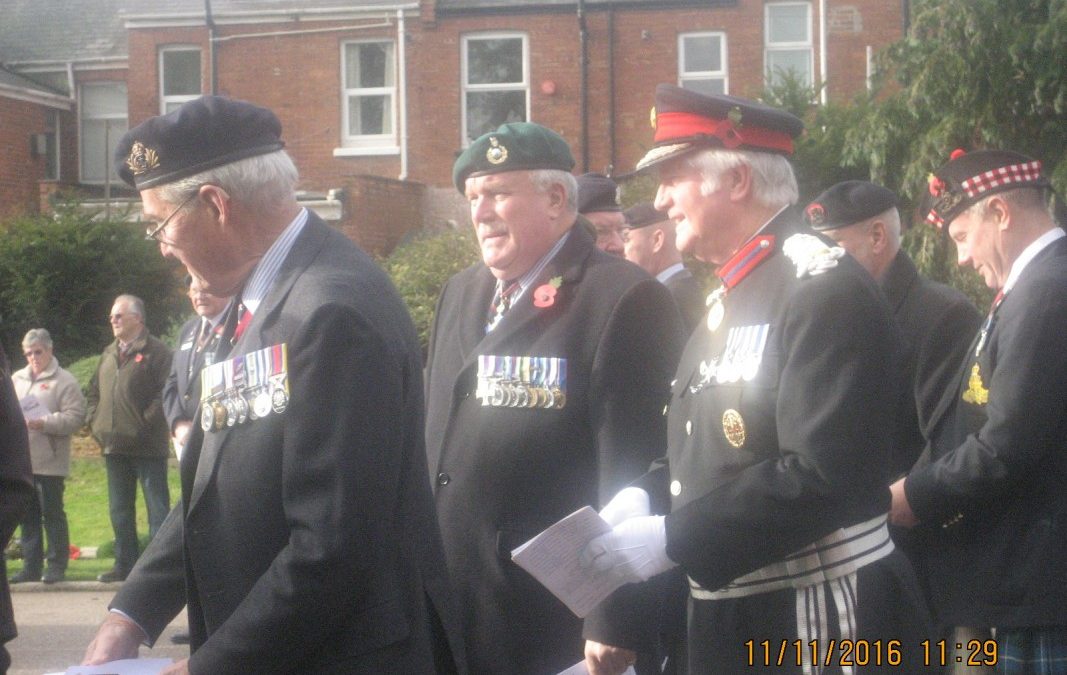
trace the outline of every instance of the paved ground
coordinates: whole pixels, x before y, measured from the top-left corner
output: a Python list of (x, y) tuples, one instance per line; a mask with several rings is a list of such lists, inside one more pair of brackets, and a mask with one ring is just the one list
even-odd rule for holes
[[(19, 636), (7, 645), (12, 658), (12, 667), (8, 670), (8, 675), (40, 675), (51, 672), (62, 672), (69, 666), (79, 663), (88, 644), (105, 614), (107, 605), (119, 585), (90, 582), (65, 582), (46, 587), (40, 583), (19, 584), (13, 588), (12, 597)], [(170, 635), (186, 628), (186, 620), (184, 611), (166, 630), (153, 649), (141, 648), (141, 657), (166, 657), (180, 659), (188, 655), (188, 647), (171, 644)]]

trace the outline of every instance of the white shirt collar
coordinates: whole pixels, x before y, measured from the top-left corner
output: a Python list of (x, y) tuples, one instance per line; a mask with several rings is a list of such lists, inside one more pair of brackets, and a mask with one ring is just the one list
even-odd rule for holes
[(1042, 250), (1067, 234), (1062, 228), (1055, 227), (1045, 233), (1026, 247), (1014, 262), (1002, 289), (1002, 293), (1007, 294), (1015, 284), (1025, 268)]
[(685, 269), (684, 264), (685, 263), (679, 262), (663, 270), (656, 275), (656, 279), (661, 283), (665, 283), (676, 274), (679, 273)]
[(241, 292), (241, 301), (247, 311), (255, 314), (260, 304), (270, 290), (277, 276), (279, 269), (291, 250), (294, 243), (306, 224), (308, 217), (307, 210), (302, 207), (294, 219), (274, 242), (257, 264)]

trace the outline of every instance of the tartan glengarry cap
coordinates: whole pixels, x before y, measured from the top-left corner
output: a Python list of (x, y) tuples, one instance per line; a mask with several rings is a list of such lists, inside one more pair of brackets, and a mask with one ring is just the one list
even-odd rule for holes
[(1042, 166), (1040, 161), (1017, 152), (1001, 150), (981, 150), (968, 153), (959, 148), (951, 153), (950, 161), (928, 176), (927, 214), (926, 221), (940, 228), (949, 224), (966, 209), (992, 194), (1022, 187), (1047, 188), (1051, 186), (1049, 179), (1042, 174)]
[(659, 84), (655, 93), (655, 105), (651, 113), (655, 147), (638, 162), (635, 172), (639, 172), (672, 158), (706, 147), (749, 150), (787, 155), (794, 153), (793, 139), (803, 132), (803, 122), (792, 114), (751, 100), (720, 94), (706, 95), (669, 84)]
[(219, 96), (201, 96), (164, 115), (151, 118), (126, 133), (117, 146), (114, 158), (117, 173), (130, 186), (141, 190), (173, 182), (200, 172), (253, 156), (270, 153), (283, 148), (280, 122), (271, 110), (250, 103)]
[(578, 193), (578, 213), (583, 214), (595, 212), (618, 212), (622, 211), (619, 186), (610, 178), (600, 173), (586, 173), (577, 177)]
[(575, 162), (568, 144), (559, 134), (539, 124), (527, 122), (502, 124), (497, 130), (482, 135), (460, 154), (453, 165), (453, 182), (459, 192), (464, 194), (466, 179), (470, 177), (522, 170), (556, 169), (569, 172), (574, 166)]
[(845, 227), (867, 220), (897, 206), (897, 197), (895, 193), (884, 187), (865, 181), (851, 180), (836, 184), (817, 196), (805, 209), (805, 218), (811, 228), (818, 231), (830, 230)]
[(651, 202), (641, 202), (624, 211), (627, 227), (634, 228), (641, 228), (659, 223), (668, 220), (668, 215), (664, 212), (656, 210)]

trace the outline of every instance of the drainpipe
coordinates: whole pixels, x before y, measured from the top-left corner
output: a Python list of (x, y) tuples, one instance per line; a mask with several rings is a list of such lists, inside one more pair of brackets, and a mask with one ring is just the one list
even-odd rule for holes
[(216, 48), (216, 27), (211, 8), (210, 0), (204, 0), (205, 4), (205, 22), (208, 29), (209, 39), (209, 91), (211, 95), (217, 95), (217, 62), (215, 50)]
[(609, 143), (609, 161), (608, 174), (613, 175), (616, 157), (615, 120), (616, 103), (615, 94), (614, 41), (614, 9), (608, 8), (608, 24), (607, 28), (608, 36), (608, 49), (609, 95), (608, 135)]
[(827, 86), (828, 67), (827, 60), (827, 0), (820, 0), (820, 86), (820, 102), (824, 107), (828, 101)]
[(397, 10), (398, 83), (398, 104), (400, 155), (401, 166), (398, 180), (406, 180), (408, 175), (408, 135), (406, 101), (406, 76), (405, 19), (403, 10)]
[(589, 159), (588, 138), (589, 134), (588, 127), (588, 67), (587, 44), (587, 31), (584, 8), (584, 0), (577, 0), (577, 13), (580, 43), (580, 107), (582, 150), (582, 173), (588, 172)]

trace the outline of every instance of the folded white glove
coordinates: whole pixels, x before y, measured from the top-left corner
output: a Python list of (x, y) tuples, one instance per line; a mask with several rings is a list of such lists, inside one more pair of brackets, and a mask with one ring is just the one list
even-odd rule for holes
[(627, 487), (618, 492), (598, 514), (613, 527), (629, 518), (650, 515), (650, 499), (648, 493), (643, 489), (636, 487)]
[(677, 566), (666, 554), (665, 516), (640, 516), (627, 519), (614, 527), (612, 531), (593, 539), (582, 552), (580, 561), (583, 566), (604, 574), (608, 574), (625, 583), (634, 583), (646, 580)]

